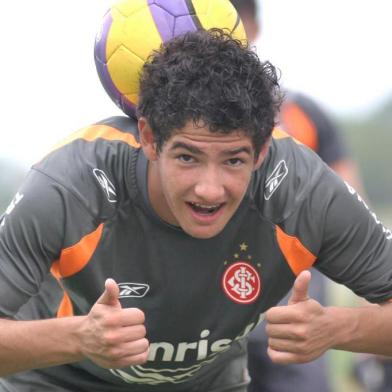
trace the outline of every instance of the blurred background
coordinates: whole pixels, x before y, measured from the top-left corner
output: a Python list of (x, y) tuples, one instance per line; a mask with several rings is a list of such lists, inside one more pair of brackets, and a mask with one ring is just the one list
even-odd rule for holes
[[(280, 69), (284, 86), (306, 93), (320, 103), (323, 107), (340, 126), (352, 156), (359, 166), (367, 198), (372, 208), (388, 227), (392, 227), (392, 56), (389, 48), (392, 35), (392, 0), (263, 0), (262, 11), (259, 16), (262, 20), (262, 33), (256, 45), (260, 57), (271, 62)], [(94, 39), (102, 17), (112, 2), (108, 0), (70, 0), (64, 1), (42, 0), (19, 0), (2, 4), (2, 21), (0, 25), (1, 68), (0, 75), (1, 117), (0, 130), (0, 211), (4, 210), (12, 198), (30, 165), (36, 161), (59, 140), (71, 132), (108, 116), (122, 114), (106, 95), (98, 79), (93, 58)], [(353, 355), (331, 352), (331, 376), (335, 379), (336, 391), (359, 391), (350, 378)], [(353, 298), (338, 286), (331, 291), (331, 300), (343, 304), (350, 304)]]
[(373, 209), (379, 214), (387, 225), (392, 226), (392, 172), (389, 168), (392, 162), (392, 69), (392, 53), (387, 48), (392, 37), (392, 25), (389, 20), (392, 13), (392, 2), (388, 0), (331, 0), (327, 1), (309, 0), (263, 0), (260, 14), (262, 29), (257, 45), (259, 56), (268, 59), (281, 70), (283, 85), (288, 88), (301, 91), (314, 98), (339, 124), (349, 147), (350, 154), (358, 163), (367, 196)]

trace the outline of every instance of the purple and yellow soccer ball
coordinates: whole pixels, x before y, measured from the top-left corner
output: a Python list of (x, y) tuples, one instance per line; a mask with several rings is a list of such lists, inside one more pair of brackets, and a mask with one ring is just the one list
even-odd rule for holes
[(229, 0), (120, 0), (115, 3), (105, 15), (99, 32), (96, 38), (94, 54), (96, 66), (101, 83), (110, 97), (125, 114), (134, 118), (138, 101), (139, 77), (144, 63), (152, 52), (157, 49), (165, 42), (188, 31), (195, 31), (199, 29), (221, 28), (229, 31), (235, 39), (246, 40), (245, 30), (237, 12)]

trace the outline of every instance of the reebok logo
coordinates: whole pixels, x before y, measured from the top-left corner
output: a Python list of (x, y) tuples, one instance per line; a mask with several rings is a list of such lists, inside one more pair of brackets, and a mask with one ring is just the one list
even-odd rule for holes
[(264, 189), (264, 196), (265, 200), (269, 200), (272, 195), (276, 190), (279, 186), (288, 173), (288, 169), (285, 160), (281, 160), (277, 165), (269, 177), (267, 178)]
[(103, 189), (106, 195), (109, 202), (113, 203), (117, 202), (116, 194), (116, 190), (114, 186), (107, 176), (106, 173), (99, 169), (95, 168), (93, 171), (94, 175)]
[(119, 298), (137, 297), (140, 298), (144, 297), (149, 290), (150, 288), (148, 284), (126, 282), (128, 283), (120, 283), (118, 284), (120, 292), (119, 294)]

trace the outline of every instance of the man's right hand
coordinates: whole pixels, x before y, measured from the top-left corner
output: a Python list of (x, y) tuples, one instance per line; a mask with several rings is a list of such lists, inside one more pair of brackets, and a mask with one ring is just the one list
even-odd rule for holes
[(140, 309), (134, 308), (129, 308), (123, 309), (118, 298), (119, 290), (117, 283), (112, 279), (107, 279), (105, 283), (105, 290), (101, 296), (92, 307), (83, 324), (82, 329), (81, 350), (84, 356), (88, 358), (103, 368), (118, 368), (140, 364), (146, 362), (148, 354), (149, 341), (145, 338), (146, 332), (144, 324), (145, 319), (144, 314)]

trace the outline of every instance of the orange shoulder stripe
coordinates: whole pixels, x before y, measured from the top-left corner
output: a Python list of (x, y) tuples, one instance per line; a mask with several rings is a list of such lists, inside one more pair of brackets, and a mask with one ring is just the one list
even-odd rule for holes
[(280, 128), (278, 127), (276, 127), (273, 129), (272, 136), (274, 139), (278, 139), (291, 138), (295, 142), (298, 144), (302, 144), (300, 141), (295, 138), (290, 134), (286, 132)]
[(57, 316), (58, 318), (62, 317), (66, 317), (73, 316), (74, 312), (72, 302), (68, 294), (65, 290), (63, 285), (61, 281), (61, 276), (59, 270), (59, 264), (57, 263), (53, 263), (51, 268), (51, 272), (52, 274), (56, 279), (63, 290), (63, 297), (59, 305), (59, 307), (57, 311)]
[(70, 298), (67, 292), (64, 289), (64, 292), (62, 300), (57, 311), (57, 316), (58, 318), (65, 317), (70, 317), (74, 315), (74, 312), (72, 303)]
[(97, 228), (97, 229), (83, 237), (79, 242), (70, 247), (63, 249), (60, 255), (60, 258), (53, 263), (52, 269), (57, 272), (59, 277), (69, 277), (77, 273), (85, 267), (96, 249), (97, 246), (102, 235), (103, 227), (103, 222)]
[(291, 269), (296, 276), (302, 271), (307, 269), (311, 267), (314, 263), (317, 257), (311, 253), (301, 242), (297, 237), (291, 236), (286, 233), (278, 226), (276, 226), (276, 230), (277, 242)]
[(291, 136), (286, 132), (281, 129), (282, 128), (276, 127), (275, 127), (272, 132), (272, 136), (274, 139), (278, 139), (287, 138)]
[(64, 317), (74, 315), (72, 302), (68, 294), (65, 290), (61, 282), (61, 277), (68, 277), (73, 275), (80, 271), (90, 260), (97, 246), (102, 235), (103, 227), (103, 223), (97, 227), (97, 229), (83, 237), (78, 243), (68, 248), (63, 249), (60, 255), (60, 258), (52, 263), (51, 270), (52, 275), (55, 277), (64, 291), (63, 298), (59, 306), (57, 313), (57, 317)]
[(288, 103), (283, 106), (281, 112), (281, 119), (282, 125), (287, 132), (300, 142), (305, 145), (316, 151), (318, 148), (318, 136), (316, 126), (306, 113), (295, 103)]
[(80, 129), (67, 137), (59, 143), (52, 148), (50, 152), (51, 152), (78, 139), (82, 139), (88, 141), (93, 141), (100, 138), (105, 140), (112, 141), (122, 141), (126, 143), (132, 147), (139, 148), (140, 144), (138, 143), (133, 135), (129, 133), (119, 131), (118, 129), (105, 125), (101, 125), (97, 124), (99, 125), (95, 125)]

